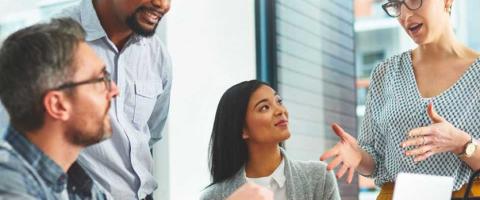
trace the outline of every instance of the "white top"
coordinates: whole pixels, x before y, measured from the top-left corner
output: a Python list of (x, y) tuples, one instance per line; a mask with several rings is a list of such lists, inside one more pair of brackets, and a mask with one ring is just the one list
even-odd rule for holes
[(287, 200), (286, 193), (286, 187), (285, 185), (286, 179), (284, 170), (285, 162), (283, 158), (280, 164), (271, 175), (265, 177), (253, 178), (246, 177), (247, 182), (252, 182), (262, 186), (269, 189), (270, 190), (274, 193), (274, 199), (277, 200)]

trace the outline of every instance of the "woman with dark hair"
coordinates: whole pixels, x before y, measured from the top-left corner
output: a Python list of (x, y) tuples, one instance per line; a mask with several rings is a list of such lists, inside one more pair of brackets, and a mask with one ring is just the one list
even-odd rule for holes
[(216, 114), (210, 144), (210, 170), (212, 178), (212, 183), (204, 192), (202, 199), (225, 199), (238, 188), (248, 182), (253, 182), (272, 190), (275, 199), (324, 199), (333, 200), (340, 199), (336, 179), (333, 173), (327, 171), (324, 163), (316, 161), (297, 161), (289, 160), (281, 143), (290, 137), (288, 126), (288, 113), (279, 95), (267, 84), (256, 80), (252, 80), (237, 84), (227, 90), (222, 97), (219, 103)]

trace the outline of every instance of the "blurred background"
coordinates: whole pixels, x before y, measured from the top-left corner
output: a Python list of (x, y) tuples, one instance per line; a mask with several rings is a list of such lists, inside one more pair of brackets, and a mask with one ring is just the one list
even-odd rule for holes
[[(165, 41), (173, 59), (173, 83), (170, 113), (163, 140), (154, 147), (155, 172), (160, 185), (155, 194), (156, 199), (197, 199), (202, 190), (210, 183), (207, 158), (207, 150), (216, 107), (220, 97), (227, 88), (241, 81), (255, 79), (266, 81), (273, 85), (283, 97), (290, 114), (290, 127), (292, 136), (286, 143), (288, 154), (295, 159), (318, 160), (319, 156), (338, 141), (330, 129), (331, 122), (338, 122), (350, 133), (356, 137), (364, 112), (364, 102), (369, 83), (368, 78), (373, 67), (386, 58), (415, 47), (410, 39), (398, 24), (396, 18), (389, 18), (381, 8), (382, 0), (215, 0), (195, 1), (173, 0), (170, 12), (162, 21), (157, 33)], [(42, 20), (47, 20), (64, 8), (78, 4), (79, 0), (0, 0), (0, 41), (16, 30)], [(479, 0), (454, 1), (452, 15), (454, 28), (459, 39), (470, 47), (480, 51), (480, 37), (474, 37), (480, 30), (480, 24), (476, 22), (480, 17), (477, 11), (480, 6)], [(374, 199), (378, 191), (371, 180), (359, 176), (352, 184), (348, 185), (339, 180), (343, 200), (357, 199), (366, 200)], [(5, 112), (0, 112), (0, 132), (4, 131), (8, 123), (8, 117)]]

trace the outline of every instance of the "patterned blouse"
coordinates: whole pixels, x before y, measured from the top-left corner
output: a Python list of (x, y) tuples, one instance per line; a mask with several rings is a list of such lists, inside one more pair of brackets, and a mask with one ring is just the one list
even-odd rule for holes
[[(412, 157), (405, 156), (405, 150), (399, 144), (407, 139), (407, 133), (414, 128), (426, 126), (432, 124), (426, 110), (428, 103), (432, 102), (438, 114), (443, 117), (454, 126), (472, 135), (476, 139), (480, 139), (480, 57), (476, 60), (454, 85), (437, 96), (430, 98), (422, 98), (419, 92), (414, 74), (411, 55), (411, 51), (408, 51), (390, 58), (377, 66), (372, 73), (370, 86), (366, 101), (366, 109), (359, 140), (359, 145), (372, 156), (376, 167), (371, 177), (375, 179), (375, 184), (380, 186), (387, 182), (394, 182), (398, 173), (402, 172), (454, 177), (454, 191), (459, 190), (461, 186), (467, 182), (472, 171), (467, 164), (460, 160), (457, 156), (450, 152), (436, 154), (423, 161), (415, 164)], [(409, 146), (408, 150), (414, 148)]]

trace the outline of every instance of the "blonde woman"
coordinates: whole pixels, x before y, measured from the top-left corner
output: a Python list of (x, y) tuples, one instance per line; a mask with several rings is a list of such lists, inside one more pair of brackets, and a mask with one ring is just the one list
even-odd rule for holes
[[(477, 148), (477, 140), (480, 136), (480, 62), (478, 53), (462, 44), (455, 37), (450, 18), (453, 0), (390, 0), (382, 6), (388, 15), (397, 18), (399, 23), (418, 46), (414, 49), (388, 59), (375, 68), (372, 73), (366, 105), (366, 112), (358, 141), (343, 130), (338, 125), (334, 125), (334, 130), (341, 140), (331, 149), (322, 155), (321, 160), (333, 158), (327, 169), (332, 169), (338, 166), (337, 177), (348, 174), (347, 181), (351, 182), (355, 171), (374, 178), (377, 185), (382, 187), (378, 199), (392, 199), (394, 184), (397, 174), (403, 172), (454, 177), (453, 197), (462, 197), (471, 172), (480, 168), (480, 152)], [(480, 183), (475, 183), (473, 189), (474, 196), (480, 196)]]

